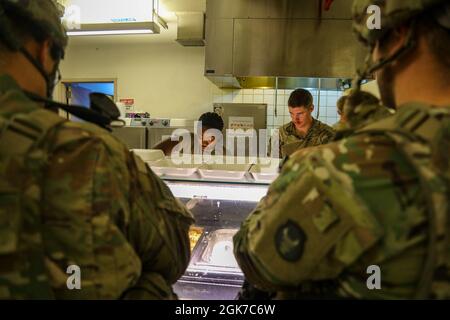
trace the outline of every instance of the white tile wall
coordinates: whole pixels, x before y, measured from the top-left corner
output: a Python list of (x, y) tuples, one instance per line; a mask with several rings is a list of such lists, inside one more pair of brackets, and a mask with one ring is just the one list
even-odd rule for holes
[[(214, 90), (213, 95), (214, 103), (264, 103), (268, 105), (267, 114), (267, 128), (272, 129), (277, 128), (282, 125), (291, 121), (287, 105), (289, 97), (293, 90), (283, 90), (265, 89), (244, 89), (240, 90), (236, 89), (219, 89), (218, 91)], [(319, 90), (311, 88), (306, 88), (313, 96), (315, 108), (314, 115), (315, 117), (319, 108), (319, 120), (330, 125), (332, 125), (338, 121), (338, 117), (336, 105), (337, 101), (343, 92), (336, 90)], [(275, 106), (277, 109), (277, 116), (275, 116)], [(320, 103), (319, 101), (320, 94)]]
[(263, 98), (263, 103), (265, 103), (269, 105), (273, 105), (275, 102), (275, 96), (273, 95), (268, 94), (264, 93)]

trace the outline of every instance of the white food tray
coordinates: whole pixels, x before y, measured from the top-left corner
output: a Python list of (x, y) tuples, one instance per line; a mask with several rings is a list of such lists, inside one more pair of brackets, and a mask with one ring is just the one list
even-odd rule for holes
[(151, 169), (159, 176), (165, 175), (175, 177), (189, 177), (193, 175), (197, 170), (199, 165), (191, 164), (176, 164), (169, 160), (164, 159), (151, 164)]
[(251, 167), (250, 172), (254, 179), (259, 182), (272, 182), (278, 177), (279, 173), (279, 167), (280, 159), (258, 159), (258, 163)]
[(251, 164), (204, 164), (199, 167), (199, 172), (202, 178), (211, 179), (222, 179), (239, 180), (244, 179), (246, 173), (250, 169)]
[(146, 149), (131, 149), (131, 151), (140, 157), (143, 161), (148, 162), (155, 162), (161, 160), (165, 158), (165, 156), (162, 150)]

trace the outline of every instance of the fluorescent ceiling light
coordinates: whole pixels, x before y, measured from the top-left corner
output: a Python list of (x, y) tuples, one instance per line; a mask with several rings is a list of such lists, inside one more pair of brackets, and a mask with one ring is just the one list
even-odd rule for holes
[(67, 33), (68, 36), (82, 36), (105, 35), (113, 35), (136, 34), (156, 34), (160, 32), (159, 26), (153, 22), (130, 22), (132, 23), (127, 23), (87, 24), (83, 24), (80, 29), (76, 29), (70, 30)]
[(133, 34), (152, 34), (155, 33), (151, 30), (131, 30), (133, 31), (127, 30), (115, 30), (117, 31), (109, 30), (103, 30), (101, 31), (71, 31), (66, 33), (70, 36), (79, 36), (100, 35), (112, 35)]

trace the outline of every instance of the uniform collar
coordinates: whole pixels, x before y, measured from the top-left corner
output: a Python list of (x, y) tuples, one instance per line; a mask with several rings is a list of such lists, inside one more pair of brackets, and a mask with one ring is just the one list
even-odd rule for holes
[(291, 121), (287, 129), (288, 134), (293, 135), (300, 139), (304, 139), (306, 138), (315, 130), (319, 123), (319, 121), (313, 118), (312, 120), (313, 120), (312, 124), (305, 136), (300, 136), (297, 131), (294, 123)]
[(6, 74), (0, 74), (0, 94), (2, 94), (7, 91), (14, 90), (21, 90), (16, 81), (10, 75)]

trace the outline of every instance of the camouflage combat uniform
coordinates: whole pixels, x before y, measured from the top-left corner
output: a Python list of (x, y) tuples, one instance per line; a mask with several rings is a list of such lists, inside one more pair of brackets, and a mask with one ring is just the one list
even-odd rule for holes
[[(450, 298), (450, 225), (449, 210), (450, 188), (450, 107), (409, 102), (402, 105), (396, 114), (386, 117), (378, 106), (365, 105), (355, 119), (351, 133), (330, 144), (296, 152), (286, 163), (279, 177), (271, 186), (267, 195), (243, 224), (234, 238), (235, 255), (248, 281), (259, 289), (278, 293), (277, 298), (380, 298), (384, 299), (409, 298)], [(353, 9), (355, 28), (361, 38), (370, 48), (365, 68), (358, 73), (357, 90), (365, 76), (377, 71), (399, 58), (399, 52), (405, 53), (415, 47), (413, 21), (421, 14), (432, 16), (443, 27), (449, 29), (450, 4), (443, 0), (355, 0)], [(370, 53), (386, 33), (405, 23), (410, 26), (410, 36), (397, 53), (376, 61), (371, 60)], [(381, 28), (368, 28), (366, 22), (369, 16), (368, 5), (377, 4), (381, 10)], [(379, 282), (371, 282), (374, 274)], [(364, 123), (379, 118), (373, 124)]]
[(305, 136), (301, 136), (297, 131), (293, 122), (283, 125), (279, 130), (279, 155), (283, 158), (291, 154), (297, 150), (309, 147), (321, 145), (326, 143), (331, 142), (336, 132), (329, 126), (319, 121), (320, 120), (313, 119), (313, 123), (311, 127)]
[[(191, 213), (173, 196), (167, 186), (155, 176), (144, 162), (129, 152), (126, 147), (106, 131), (94, 125), (69, 122), (44, 109), (26, 97), (13, 79), (6, 75), (0, 75), (0, 299), (115, 299), (119, 298), (140, 299), (176, 299), (171, 287), (184, 272), (190, 258), (188, 229), (193, 220)], [(71, 265), (78, 265), (81, 270), (81, 290), (68, 290), (66, 269)]]
[[(278, 293), (278, 298), (322, 297), (363, 298), (450, 298), (449, 224), (448, 211), (450, 176), (450, 107), (434, 107), (418, 104), (406, 104), (394, 115), (362, 128), (351, 136), (330, 144), (295, 153), (285, 165), (279, 177), (271, 186), (267, 195), (244, 223), (234, 239), (235, 255), (240, 266), (251, 284), (262, 290)], [(366, 284), (368, 277), (367, 268), (372, 265), (379, 266), (381, 271), (381, 290), (369, 290)]]
[(345, 123), (339, 122), (336, 127), (334, 127), (336, 131), (335, 140), (341, 139), (352, 134), (357, 130), (373, 122), (383, 119), (392, 115), (395, 113), (393, 110), (386, 107), (381, 104), (372, 104), (362, 103), (356, 106), (351, 106), (346, 104), (345, 108), (345, 112), (347, 121)]
[(341, 120), (339, 120), (339, 121), (335, 123), (332, 127), (335, 131), (337, 131), (342, 130), (346, 128), (346, 123)]
[[(449, 210), (450, 186), (450, 106), (435, 106), (410, 102), (403, 105), (395, 115), (384, 117), (378, 106), (365, 106), (356, 117), (350, 134), (328, 145), (298, 151), (287, 161), (279, 177), (271, 186), (267, 195), (243, 224), (234, 238), (235, 255), (249, 282), (261, 290), (278, 293), (277, 298), (381, 298), (385, 299), (406, 298), (450, 298), (450, 225)], [(376, 61), (371, 61), (370, 54), (382, 37), (392, 29), (408, 22), (423, 13), (434, 17), (436, 22), (448, 30), (450, 17), (450, 4), (444, 0), (355, 0), (353, 9), (355, 30), (370, 49), (364, 69), (359, 72), (356, 81), (358, 91), (362, 79), (399, 58), (399, 52), (405, 53), (415, 47), (414, 28), (410, 28), (410, 36), (397, 53)], [(369, 15), (368, 5), (377, 4), (381, 10), (381, 28), (367, 28)], [(378, 274), (379, 286), (373, 291), (372, 273)], [(370, 122), (379, 117), (378, 121), (363, 125), (364, 121)]]

